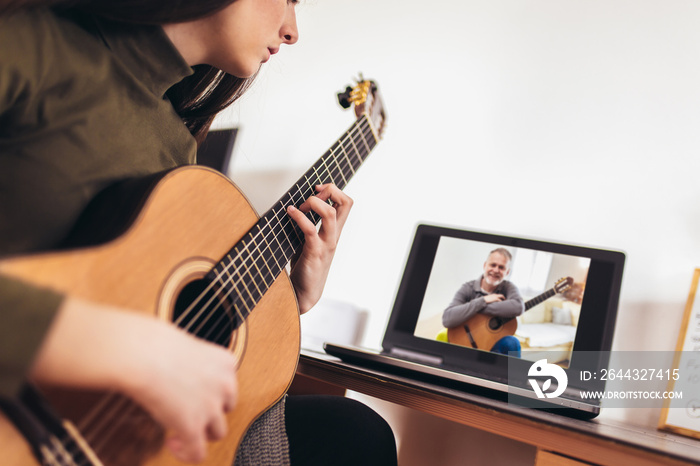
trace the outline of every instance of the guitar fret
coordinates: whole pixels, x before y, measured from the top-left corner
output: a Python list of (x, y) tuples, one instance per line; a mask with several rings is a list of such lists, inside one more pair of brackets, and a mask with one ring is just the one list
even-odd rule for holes
[(346, 151), (344, 146), (341, 143), (340, 148), (341, 146), (341, 151), (343, 152), (345, 161), (346, 161), (347, 165), (350, 169), (353, 177), (356, 172), (356, 171), (353, 167), (350, 161), (350, 159)]
[(372, 142), (372, 146), (371, 144), (372, 149), (376, 146), (380, 139), (379, 135), (376, 130), (374, 126), (368, 118), (367, 121), (368, 125), (367, 126), (372, 136), (371, 140)]
[(253, 307), (248, 305), (248, 302), (255, 303), (256, 299), (246, 281), (244, 276), (248, 271), (247, 261), (250, 256), (247, 254), (245, 259), (243, 254), (248, 252), (248, 246), (243, 240), (241, 243), (241, 250), (236, 256), (232, 264), (234, 265), (235, 271), (232, 276), (235, 281), (229, 282), (228, 285), (233, 285), (233, 289), (239, 291), (234, 295), (239, 299), (234, 299), (234, 303), (240, 301), (241, 304), (245, 306), (247, 313), (243, 316), (246, 317), (250, 312)]
[[(260, 261), (263, 261), (263, 251), (256, 247), (255, 257), (252, 262), (250, 267), (248, 269), (248, 274), (255, 284), (259, 295), (262, 296), (266, 290), (272, 284), (267, 282), (265, 275), (261, 267)], [(259, 283), (261, 284), (262, 288), (260, 288)]]
[[(284, 247), (280, 241), (280, 240), (279, 236), (275, 233), (273, 233), (273, 238), (274, 238), (276, 243), (277, 243), (276, 253), (272, 253), (275, 258), (277, 264), (279, 265), (278, 259), (280, 258), (278, 254), (280, 251), (284, 251)], [(283, 253), (282, 258), (282, 263), (286, 265), (287, 261), (286, 255), (285, 257)], [(276, 211), (272, 211), (275, 212), (275, 217), (278, 221), (279, 224), (279, 221)], [(270, 231), (274, 231), (275, 230), (271, 227)], [(280, 270), (281, 272), (281, 268), (280, 266)]]
[[(314, 191), (313, 186), (317, 184), (323, 184), (323, 181), (324, 177), (318, 171), (316, 166), (310, 167), (313, 172), (314, 176), (310, 181), (307, 177), (308, 190), (307, 193), (310, 193)], [(301, 197), (305, 199), (305, 196)]]
[(368, 147), (368, 154), (376, 145), (376, 140), (373, 133), (371, 129), (371, 127), (368, 127), (366, 131), (363, 131), (363, 137)]
[(38, 447), (42, 457), (42, 464), (61, 466), (73, 466), (82, 465), (86, 466), (95, 465), (101, 465), (98, 459), (90, 452), (85, 450), (71, 437), (69, 432), (65, 431), (62, 440), (52, 435), (47, 436), (47, 443), (43, 443)]
[[(369, 131), (363, 131), (362, 133), (364, 141), (368, 148), (368, 154), (376, 145), (376, 140), (374, 139), (374, 135), (370, 126)], [(367, 136), (371, 136), (371, 138), (369, 137)]]
[(367, 143), (365, 136), (363, 132), (360, 132), (361, 140), (365, 146), (367, 150), (367, 155), (371, 150), (368, 144)]
[[(247, 274), (254, 286), (258, 294), (254, 300), (254, 302), (257, 302), (263, 293), (261, 292), (257, 282), (256, 277), (253, 276), (251, 272), (253, 266), (257, 267), (254, 259), (251, 259), (252, 263), (251, 266), (248, 266), (244, 267), (244, 270)], [(249, 249), (248, 253), (248, 257), (251, 258), (256, 257), (256, 250), (250, 251)], [(246, 284), (246, 290), (248, 287)], [(252, 293), (248, 293), (252, 296)]]
[(327, 178), (328, 182), (333, 184), (341, 189), (345, 186), (342, 184), (342, 180), (337, 179), (337, 173), (334, 172), (334, 167), (328, 164), (326, 158), (321, 158), (321, 164), (325, 173), (327, 174)]
[(372, 134), (374, 143), (376, 146), (376, 143), (380, 140), (379, 135), (369, 119), (369, 117), (367, 120), (369, 128)]
[(525, 311), (543, 302), (556, 294), (556, 290), (551, 289), (529, 300), (525, 304)]
[(321, 184), (323, 183), (321, 175), (319, 175), (316, 169), (316, 167), (312, 167), (313, 170), (315, 175), (315, 179), (309, 180), (308, 177), (305, 177), (308, 188), (306, 194), (310, 194), (307, 196), (302, 195), (302, 199), (309, 197), (315, 192), (314, 187), (317, 184)]
[(53, 449), (43, 444), (40, 448), (44, 463), (50, 465), (59, 465), (59, 466), (64, 464), (64, 462), (59, 460), (57, 453), (53, 451)]
[[(263, 236), (262, 240), (265, 242), (266, 246), (263, 250), (262, 258), (265, 265), (272, 278), (273, 282), (275, 278), (276, 274), (270, 267), (269, 263), (268, 258), (271, 258), (275, 260), (275, 266), (279, 268), (279, 264), (277, 262), (276, 257), (272, 253), (270, 244), (268, 241), (266, 236)], [(267, 225), (269, 225), (269, 219), (267, 219)], [(269, 286), (272, 284), (268, 285)]]
[[(265, 290), (269, 288), (272, 284), (273, 283), (268, 284), (263, 273), (258, 265), (258, 261), (259, 261), (261, 256), (258, 256), (259, 258), (253, 262), (253, 266), (255, 267), (256, 275), (259, 276), (262, 281), (264, 285)], [(260, 296), (260, 297), (264, 294), (264, 290), (262, 292), (256, 283), (256, 287)]]
[[(299, 235), (299, 234), (296, 227), (295, 229), (295, 224), (291, 223), (292, 222), (288, 222), (284, 225), (286, 226), (292, 225), (292, 231), (296, 237), (298, 241), (302, 241), (302, 239)], [(291, 244), (291, 240), (289, 236), (285, 230), (284, 226), (282, 231), (287, 239), (287, 242)], [(294, 204), (294, 201), (290, 193), (290, 199)], [(285, 257), (287, 261), (291, 258), (289, 258)]]
[(328, 175), (330, 182), (337, 186), (341, 189), (345, 186), (343, 185), (341, 186), (340, 184), (333, 175), (332, 171), (326, 163), (325, 157), (324, 159), (322, 156), (321, 161), (323, 166)]
[[(240, 312), (240, 317), (245, 318), (248, 316), (250, 310), (246, 304), (246, 299), (243, 295), (243, 291), (249, 294), (250, 298), (250, 292), (243, 282), (243, 277), (240, 271), (245, 268), (243, 259), (241, 259), (241, 252), (236, 249), (236, 254), (234, 254), (229, 263), (219, 277), (220, 289), (224, 291), (223, 296), (229, 298), (235, 308), (238, 310), (242, 305), (246, 307), (245, 312)], [(202, 330), (206, 320), (199, 325), (197, 331)], [(229, 278), (226, 280), (220, 280), (224, 272)]]
[[(349, 163), (349, 158), (348, 160), (347, 154), (345, 154), (344, 159), (346, 163), (345, 165), (348, 170), (347, 175), (348, 179), (352, 178), (356, 172), (355, 168)], [(345, 153), (344, 148), (343, 151)]]
[[(321, 182), (318, 184), (323, 184), (332, 183), (333, 181), (331, 174), (327, 169), (326, 167), (324, 171), (320, 166), (318, 169), (314, 166), (314, 171), (317, 175), (318, 177)], [(321, 159), (321, 162), (323, 162), (323, 159)], [(320, 164), (323, 165), (323, 163)]]
[[(338, 162), (337, 157), (332, 157), (333, 162), (335, 163), (338, 168), (340, 174), (343, 179), (343, 187), (345, 187), (348, 183), (348, 181), (345, 176), (343, 172), (343, 170)], [(333, 155), (332, 153), (331, 151), (331, 155)]]
[(362, 162), (362, 158), (360, 157), (360, 153), (355, 142), (354, 138), (351, 138), (350, 141), (353, 147), (354, 151), (354, 153), (356, 157), (360, 163)]
[(363, 143), (366, 149), (365, 155), (369, 153), (371, 149), (370, 148), (369, 144), (367, 143), (366, 130), (370, 127), (363, 125), (362, 125), (357, 129), (359, 129), (358, 134), (358, 139), (360, 139)]
[[(355, 142), (355, 138), (356, 137), (352, 136), (349, 139), (349, 148), (351, 149), (350, 153), (351, 159), (350, 158), (351, 163), (353, 163), (353, 166), (358, 166), (362, 163), (362, 159), (360, 156), (359, 150)], [(356, 161), (356, 162), (352, 162), (352, 158), (353, 156)]]
[[(233, 281), (233, 276), (231, 272), (231, 267), (225, 267), (222, 273), (224, 273), (227, 277), (225, 282), (229, 282)], [(233, 259), (230, 255), (230, 254), (226, 256), (229, 258), (229, 263), (233, 264)], [(220, 281), (223, 287), (224, 283), (220, 278)]]
[(51, 437), (52, 449), (54, 454), (54, 458), (58, 461), (58, 464), (65, 465), (76, 465), (71, 454), (67, 450), (65, 446), (54, 437)]
[[(216, 275), (208, 278), (228, 282), (220, 285), (234, 295), (233, 303), (243, 318), (247, 317), (260, 299), (304, 243), (304, 236), (298, 226), (286, 213), (286, 208), (291, 205), (296, 207), (315, 194), (315, 185), (333, 183), (341, 189), (345, 187), (376, 143), (375, 137), (369, 137), (368, 132), (373, 134), (373, 130), (367, 116), (363, 114), (351, 127), (297, 182), (259, 221), (227, 256), (225, 261), (220, 262), (210, 273)], [(321, 220), (320, 216), (313, 211), (307, 215), (315, 224)], [(257, 259), (243, 260), (244, 255)]]
[[(256, 258), (253, 263), (258, 275), (264, 284), (264, 290), (261, 290), (261, 294), (274, 283), (275, 275), (270, 268), (267, 260), (267, 256), (270, 256), (271, 251), (269, 250), (269, 246), (266, 240), (265, 236), (259, 235), (261, 236), (256, 243)], [(269, 283), (266, 277), (268, 271), (270, 280)]]

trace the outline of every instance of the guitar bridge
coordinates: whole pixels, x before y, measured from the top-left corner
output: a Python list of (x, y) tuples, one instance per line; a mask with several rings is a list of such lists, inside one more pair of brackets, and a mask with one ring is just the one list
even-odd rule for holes
[(34, 387), (27, 384), (23, 389), (17, 401), (0, 400), (0, 408), (20, 432), (28, 442), (37, 461), (43, 465), (48, 466), (71, 464), (102, 466), (102, 463), (87, 445), (75, 427), (67, 421), (63, 421), (53, 412)]
[(471, 344), (474, 349), (478, 349), (478, 346), (474, 338), (468, 325), (464, 325), (464, 329), (469, 339)]

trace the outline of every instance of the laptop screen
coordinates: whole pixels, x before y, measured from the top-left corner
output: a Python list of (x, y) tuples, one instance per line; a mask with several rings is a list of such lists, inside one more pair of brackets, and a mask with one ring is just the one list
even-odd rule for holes
[(391, 352), (407, 351), (428, 355), (447, 369), (496, 381), (508, 382), (508, 364), (528, 366), (544, 358), (568, 371), (593, 370), (607, 366), (604, 355), (611, 347), (625, 255), (620, 252), (518, 237), (471, 231), (432, 225), (418, 225), (383, 343), (384, 351)]

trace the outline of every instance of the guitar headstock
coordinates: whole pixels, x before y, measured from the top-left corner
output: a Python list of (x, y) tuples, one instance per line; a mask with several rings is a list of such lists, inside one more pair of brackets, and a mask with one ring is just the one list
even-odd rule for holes
[(556, 292), (557, 293), (562, 293), (570, 289), (573, 285), (574, 281), (572, 277), (563, 277), (556, 282), (553, 288)]
[(361, 77), (354, 87), (348, 86), (344, 92), (338, 94), (338, 99), (341, 106), (346, 109), (353, 105), (356, 116), (359, 118), (365, 113), (378, 137), (381, 137), (385, 127), (386, 115), (376, 82), (370, 80), (366, 80)]

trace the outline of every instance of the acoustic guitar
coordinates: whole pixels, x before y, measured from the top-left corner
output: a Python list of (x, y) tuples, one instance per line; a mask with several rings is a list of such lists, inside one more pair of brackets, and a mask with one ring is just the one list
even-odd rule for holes
[[(144, 197), (133, 195), (135, 183), (116, 189), (138, 199), (139, 208), (117, 238), (89, 246), (0, 260), (0, 273), (83, 298), (141, 312), (172, 323), (201, 338), (226, 347), (238, 356), (239, 399), (236, 408), (228, 414), (228, 435), (221, 441), (209, 443), (206, 466), (232, 465), (239, 443), (252, 422), (283, 397), (295, 373), (300, 347), (299, 313), (294, 291), (285, 269), (293, 256), (303, 248), (304, 235), (286, 213), (288, 205), (298, 206), (315, 193), (316, 184), (331, 183), (344, 188), (381, 138), (386, 115), (374, 82), (363, 80), (338, 96), (343, 107), (354, 106), (357, 120), (267, 213), (260, 218), (234, 184), (215, 170), (197, 166), (184, 166), (157, 176)], [(3, 403), (5, 416), (0, 416), (0, 449), (3, 465), (90, 465), (123, 466), (180, 464), (164, 445), (164, 430), (137, 405), (118, 393), (99, 393), (58, 388), (28, 386), (17, 403)], [(84, 225), (105, 223), (104, 207), (87, 216)], [(309, 217), (318, 224), (320, 217), (312, 212)]]
[[(447, 334), (448, 342), (472, 348), (489, 351), (497, 341), (506, 336), (515, 334), (518, 324), (515, 317), (505, 318), (490, 315), (483, 313), (478, 313), (459, 326), (448, 329)], [(558, 280), (552, 288), (524, 303), (525, 312), (557, 294), (567, 290), (573, 285), (573, 278), (567, 277)]]

